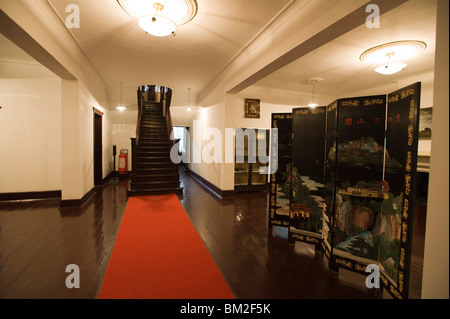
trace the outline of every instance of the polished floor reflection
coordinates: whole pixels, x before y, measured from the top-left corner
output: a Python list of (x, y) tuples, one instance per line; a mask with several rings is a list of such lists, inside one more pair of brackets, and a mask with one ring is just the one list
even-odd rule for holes
[[(101, 187), (97, 187), (95, 195), (81, 208), (69, 208), (59, 209), (59, 200), (18, 202), (0, 202), (0, 298), (18, 298), (22, 299), (35, 298), (53, 299), (62, 298), (94, 298), (101, 283), (127, 201), (126, 186), (126, 181), (121, 181), (120, 185), (114, 185), (106, 183)], [(66, 273), (66, 265), (75, 264), (80, 268), (80, 289), (68, 289), (65, 282), (70, 273)]]
[[(118, 183), (108, 182), (97, 188), (94, 196), (81, 208), (59, 209), (59, 201), (0, 202), (0, 298), (95, 298), (99, 290), (127, 201), (127, 181), (122, 180)], [(238, 193), (232, 198), (219, 199), (208, 192), (188, 173), (181, 171), (184, 193), (179, 198), (194, 226), (235, 294), (239, 298), (259, 299), (324, 298), (390, 298), (384, 292), (383, 296), (365, 288), (365, 277), (341, 270), (338, 275), (330, 273), (325, 267), (321, 256), (300, 245), (293, 246), (284, 239), (273, 235), (267, 228), (267, 192)], [(410, 294), (412, 298), (420, 298), (425, 213), (422, 206), (419, 212), (414, 231), (411, 283)], [(65, 270), (68, 264), (77, 264), (80, 269), (80, 289), (68, 289), (65, 284), (68, 274)], [(177, 236), (168, 229), (168, 236)]]

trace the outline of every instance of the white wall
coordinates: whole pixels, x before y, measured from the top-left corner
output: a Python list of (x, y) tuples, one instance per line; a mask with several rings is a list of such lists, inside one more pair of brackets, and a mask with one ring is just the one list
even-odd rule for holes
[[(272, 113), (291, 113), (293, 108), (301, 107), (298, 105), (294, 105), (295, 99), (291, 95), (274, 92), (263, 92), (250, 88), (238, 94), (226, 94), (226, 128), (238, 128), (270, 129)], [(248, 98), (260, 99), (260, 105), (261, 117), (258, 119), (245, 118), (245, 99)], [(234, 190), (234, 164), (224, 164), (223, 185), (223, 190)], [(291, 106), (284, 103), (293, 103)], [(275, 101), (280, 101), (279, 105)], [(266, 102), (267, 99), (270, 103)]]
[(100, 105), (87, 88), (83, 82), (79, 82), (79, 137), (80, 149), (81, 173), (84, 180), (84, 185), (81, 191), (88, 192), (93, 186), (93, 141), (94, 137), (93, 120), (93, 107), (103, 113), (102, 120), (102, 161), (102, 175), (104, 179), (113, 169), (112, 146), (112, 128), (109, 119), (109, 112), (108, 107), (104, 105)]
[(90, 93), (81, 81), (62, 80), (61, 107), (62, 111), (61, 122), (61, 141), (62, 171), (61, 175), (62, 195), (62, 200), (80, 199), (94, 187), (93, 154), (93, 122), (94, 114), (93, 107), (104, 113), (103, 120), (103, 178), (112, 171), (112, 130), (108, 120), (109, 116), (108, 110), (100, 105)]
[(287, 99), (291, 100), (291, 98), (278, 93), (274, 94), (270, 97), (265, 93), (254, 91), (248, 89), (237, 95), (231, 94), (225, 94), (223, 103), (219, 103), (211, 106), (199, 109), (196, 113), (194, 118), (195, 122), (191, 134), (191, 161), (194, 153), (201, 157), (206, 145), (212, 141), (212, 137), (208, 140), (202, 140), (198, 143), (199, 149), (195, 149), (195, 132), (203, 132), (209, 128), (216, 128), (222, 136), (222, 159), (221, 163), (205, 163), (202, 158), (202, 163), (190, 163), (189, 168), (222, 190), (234, 190), (234, 163), (226, 163), (226, 157), (230, 151), (234, 159), (234, 146), (230, 149), (226, 148), (225, 137), (225, 130), (228, 128), (232, 129), (239, 128), (255, 128), (270, 129), (271, 125), (271, 113), (281, 113), (290, 112), (298, 105), (274, 104), (265, 102), (263, 98), (261, 101), (261, 119), (251, 119), (245, 118), (244, 108), (245, 102), (245, 98), (259, 98), (261, 94), (271, 100), (279, 100), (285, 103)]
[(449, 299), (449, 203), (448, 199), (449, 189), (449, 71), (449, 22), (448, 15), (450, 3), (446, 0), (438, 0), (437, 27), (436, 63), (434, 89), (434, 102), (432, 124), (433, 144), (431, 150), (431, 158), (426, 228), (425, 239), (423, 273), (422, 292), (422, 298), (429, 299), (440, 298)]
[(61, 80), (55, 76), (48, 78), (6, 79), (0, 79), (0, 104), (2, 108), (0, 112), (0, 192), (6, 193), (13, 192), (23, 192), (61, 190)]
[[(203, 163), (202, 157), (202, 153), (205, 147), (211, 140), (207, 140), (203, 141), (200, 134), (206, 130), (209, 128), (217, 128), (223, 137), (225, 125), (225, 111), (223, 102), (219, 104), (197, 110), (194, 116), (194, 123), (190, 132), (191, 136), (191, 148), (190, 152), (191, 156), (191, 162), (188, 166), (190, 169), (213, 184), (222, 189), (223, 185), (223, 163), (214, 163), (209, 164)], [(195, 162), (199, 162), (200, 159), (202, 163), (193, 163)], [(195, 159), (199, 157), (199, 161)], [(200, 135), (197, 136), (197, 131)]]
[(199, 108), (194, 106), (192, 111), (188, 111), (186, 110), (186, 106), (171, 106), (170, 109), (171, 117), (173, 126), (179, 126), (190, 127), (192, 126), (195, 115)]
[(59, 146), (61, 159), (55, 169), (60, 171), (60, 187), (62, 191), (62, 199), (80, 199), (93, 188), (93, 107), (97, 108), (104, 113), (103, 122), (103, 177), (112, 170), (112, 156), (108, 158), (107, 154), (112, 154), (112, 131), (107, 110), (109, 108), (106, 84), (89, 59), (60, 18), (46, 1), (31, 1), (19, 0), (17, 1), (1, 1), (2, 10), (19, 26), (26, 32), (27, 36), (11, 34), (15, 43), (27, 48), (27, 53), (62, 77), (61, 86), (57, 91), (61, 98), (61, 102), (59, 105), (61, 117), (58, 126), (60, 141)]
[[(132, 163), (131, 141), (131, 137), (132, 138), (136, 137), (136, 124), (112, 124), (112, 145), (116, 145), (117, 149), (116, 162), (116, 173), (118, 170), (119, 155), (121, 149), (128, 149), (128, 171), (131, 171), (132, 167), (131, 163)], [(112, 149), (110, 155), (113, 161), (112, 153)]]

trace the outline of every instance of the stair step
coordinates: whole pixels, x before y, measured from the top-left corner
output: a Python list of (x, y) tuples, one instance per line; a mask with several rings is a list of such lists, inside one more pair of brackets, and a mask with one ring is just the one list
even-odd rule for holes
[(157, 125), (145, 124), (140, 126), (140, 132), (146, 131), (147, 133), (148, 131), (150, 132), (165, 133), (166, 135), (168, 134), (168, 130), (166, 125)]
[(146, 142), (148, 143), (161, 142), (168, 143), (169, 139), (168, 137), (164, 138), (147, 138), (149, 137), (144, 138), (140, 137), (142, 138), (139, 138), (139, 142), (146, 143)]
[[(161, 153), (170, 154), (171, 148), (172, 147), (169, 147), (168, 143), (160, 144), (151, 144), (145, 143), (147, 144), (142, 144), (138, 149), (138, 156), (140, 152), (147, 153)], [(143, 154), (146, 155), (148, 154)]]
[(164, 135), (163, 137), (151, 135), (142, 136), (141, 134), (140, 139), (141, 140), (152, 140), (150, 141), (157, 140), (165, 140), (169, 139), (168, 135)]
[(149, 118), (147, 119), (141, 119), (141, 124), (148, 124), (148, 123), (156, 125), (161, 125), (165, 126), (166, 124), (165, 120), (162, 120)]
[(172, 169), (174, 168), (176, 164), (175, 165), (172, 161), (169, 161), (165, 162), (138, 162), (137, 165), (137, 170), (144, 169), (154, 168), (165, 169)]
[(165, 120), (165, 117), (163, 116), (161, 111), (155, 112), (147, 111), (143, 111), (145, 112), (141, 115), (141, 119), (148, 118), (154, 118), (161, 119)]
[(162, 131), (166, 131), (167, 133), (167, 126), (165, 125), (157, 124), (145, 123), (141, 123), (141, 129), (150, 129)]
[(140, 163), (159, 163), (172, 162), (170, 156), (160, 157), (143, 157), (138, 155), (137, 161), (138, 165)]
[(147, 143), (152, 145), (159, 144), (163, 144), (167, 145), (169, 144), (169, 140), (168, 138), (162, 139), (150, 139), (146, 138), (148, 139), (141, 139), (140, 142), (144, 144)]
[(141, 121), (150, 120), (161, 122), (166, 122), (166, 120), (162, 115), (158, 115), (154, 114), (156, 115), (142, 115), (141, 120)]
[(140, 132), (148, 132), (163, 133), (167, 134), (167, 127), (165, 126), (145, 126), (145, 125), (140, 127)]
[(140, 145), (146, 147), (169, 147), (169, 140), (165, 140), (167, 141), (139, 141)]
[(179, 187), (175, 189), (171, 188), (167, 189), (149, 190), (133, 190), (129, 189), (127, 192), (128, 196), (137, 196), (154, 195), (171, 194), (175, 193), (178, 194), (182, 194), (183, 192), (183, 188)]
[(141, 132), (140, 137), (141, 135), (141, 139), (143, 136), (148, 137), (162, 137), (167, 138), (169, 137), (166, 131), (165, 133), (162, 132)]
[(179, 182), (179, 176), (172, 175), (170, 176), (165, 175), (159, 176), (161, 175), (157, 175), (155, 176), (138, 176), (137, 178), (137, 182), (139, 183), (158, 182), (172, 182), (174, 183)]
[(165, 146), (161, 147), (140, 147), (138, 152), (149, 153), (168, 153), (170, 152), (170, 148), (168, 146)]
[(160, 160), (170, 159), (170, 153), (166, 152), (160, 152), (156, 154), (155, 153), (147, 152), (140, 152), (137, 154), (137, 158), (140, 159), (149, 159), (153, 160), (162, 159)]
[(163, 127), (145, 126), (141, 126), (140, 131), (143, 132), (148, 132), (163, 133), (167, 135), (167, 127)]
[(143, 169), (141, 168), (136, 170), (137, 176), (141, 176), (145, 177), (150, 176), (154, 176), (166, 174), (169, 175), (174, 175), (178, 174), (178, 171), (174, 168), (145, 168)]
[(141, 132), (140, 137), (143, 138), (150, 137), (157, 138), (167, 138), (169, 137), (167, 133), (157, 132), (159, 133), (153, 132)]
[(165, 121), (161, 121), (148, 119), (141, 119), (141, 126), (144, 125), (152, 125), (156, 127), (161, 127), (161, 128), (166, 126), (166, 125)]
[(179, 188), (180, 186), (180, 182), (178, 181), (176, 182), (149, 182), (141, 183), (139, 182), (135, 183), (131, 183), (131, 190), (160, 190), (164, 189), (167, 190), (171, 189), (175, 190)]
[(145, 170), (141, 170), (140, 173), (138, 171), (137, 177), (140, 178), (168, 178), (174, 178), (179, 179), (179, 174), (178, 170), (172, 169), (163, 170), (159, 169), (149, 169)]
[(169, 136), (168, 138), (167, 134), (163, 136), (161, 135), (152, 135), (146, 134), (148, 135), (142, 135), (140, 136), (140, 140), (158, 139), (162, 140), (167, 141), (169, 140)]
[(153, 126), (141, 125), (140, 129), (141, 133), (143, 131), (149, 131), (165, 133), (167, 134), (167, 128), (164, 124), (164, 126)]
[(157, 137), (164, 136), (166, 138), (170, 137), (165, 129), (163, 133), (163, 131), (157, 131), (159, 132), (154, 131), (150, 131), (146, 132), (147, 131), (141, 131), (140, 136), (141, 138), (144, 135), (151, 137)]
[(141, 122), (141, 130), (151, 130), (158, 131), (167, 132), (167, 126), (165, 125), (148, 125), (144, 123), (143, 125)]
[(158, 157), (153, 156), (151, 157), (146, 157), (138, 155), (137, 159), (138, 163), (162, 163), (171, 162), (170, 156)]

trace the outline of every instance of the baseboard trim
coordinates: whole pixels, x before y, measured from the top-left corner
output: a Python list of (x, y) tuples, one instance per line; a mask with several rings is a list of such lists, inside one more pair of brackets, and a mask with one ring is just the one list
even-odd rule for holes
[(234, 197), (237, 193), (233, 190), (225, 190), (225, 191), (216, 186), (199, 175), (193, 171), (186, 167), (185, 166), (185, 171), (189, 174), (202, 186), (208, 191), (212, 194), (221, 199), (229, 197)]
[(60, 199), (61, 197), (61, 190), (54, 190), (52, 191), (46, 191), (24, 192), (4, 193), (0, 193), (0, 201), (4, 201), (25, 200), (32, 200), (55, 199)]
[(80, 199), (66, 200), (61, 200), (60, 202), (60, 206), (61, 208), (80, 207), (86, 203), (95, 193), (95, 187), (88, 192)]

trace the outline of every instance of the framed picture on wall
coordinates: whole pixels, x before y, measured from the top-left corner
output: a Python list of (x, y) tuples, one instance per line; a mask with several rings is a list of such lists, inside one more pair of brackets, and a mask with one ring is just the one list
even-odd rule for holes
[(432, 107), (425, 107), (427, 108), (422, 108), (420, 109), (419, 120), (419, 139), (422, 140), (431, 140), (432, 128)]
[(260, 118), (260, 100), (258, 99), (245, 99), (245, 118)]

